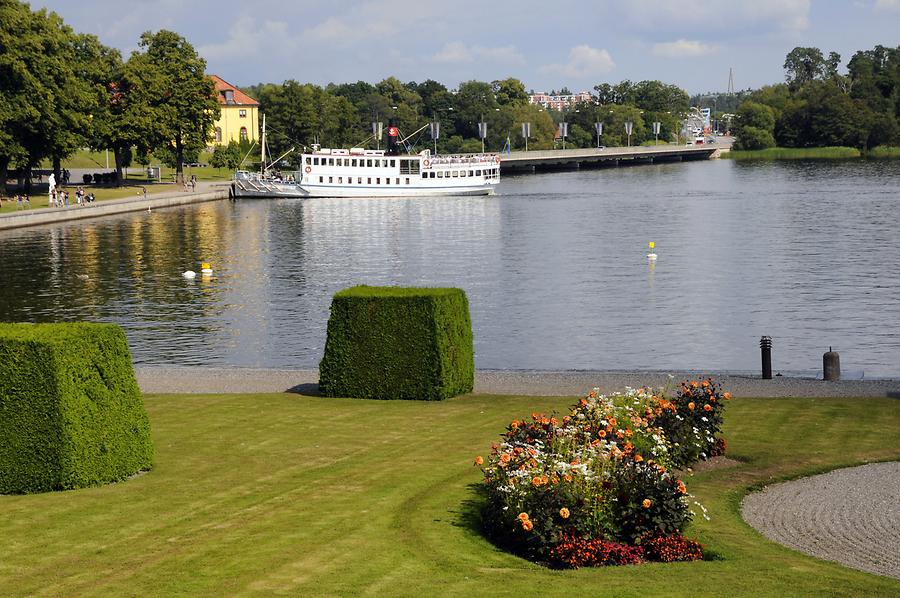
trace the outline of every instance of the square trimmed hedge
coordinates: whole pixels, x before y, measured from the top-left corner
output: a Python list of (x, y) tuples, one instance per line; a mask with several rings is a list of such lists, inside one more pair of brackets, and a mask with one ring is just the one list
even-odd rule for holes
[(148, 418), (136, 380), (125, 335), (119, 326), (112, 324), (69, 323), (47, 324), (0, 323), (0, 493), (26, 493), (94, 486), (122, 479), (152, 466), (153, 454)]
[(467, 298), (462, 289), (356, 286), (338, 292), (333, 298), (323, 359), (320, 363), (320, 391), (326, 396), (336, 396), (381, 399), (438, 400), (472, 391), (474, 384), (474, 357), (472, 329)]

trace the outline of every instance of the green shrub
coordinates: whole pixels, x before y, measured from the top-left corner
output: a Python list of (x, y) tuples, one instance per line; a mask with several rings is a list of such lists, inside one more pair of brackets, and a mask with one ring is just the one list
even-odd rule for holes
[(340, 291), (333, 299), (324, 355), (320, 365), (320, 391), (327, 396), (344, 396), (364, 398), (438, 400), (472, 391), (474, 384), (474, 359), (472, 331), (467, 299), (463, 290), (450, 288), (414, 288), (357, 286)]
[(136, 381), (125, 336), (120, 327), (110, 324), (5, 324), (0, 324), (0, 493), (24, 493), (84, 487), (116, 481), (151, 467), (153, 455), (148, 419)]

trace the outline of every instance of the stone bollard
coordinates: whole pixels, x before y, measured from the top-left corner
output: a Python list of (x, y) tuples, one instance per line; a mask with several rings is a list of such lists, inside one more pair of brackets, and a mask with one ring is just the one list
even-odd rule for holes
[(832, 347), (829, 347), (829, 351), (823, 354), (823, 379), (826, 381), (836, 381), (840, 380), (840, 361), (838, 352), (832, 352)]

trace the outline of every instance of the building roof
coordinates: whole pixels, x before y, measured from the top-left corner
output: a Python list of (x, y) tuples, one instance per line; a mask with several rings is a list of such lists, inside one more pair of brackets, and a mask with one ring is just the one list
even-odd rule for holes
[[(239, 105), (258, 106), (259, 102), (232, 85), (228, 83), (216, 75), (210, 75), (214, 83), (217, 94), (217, 99), (220, 105)], [(230, 90), (233, 101), (229, 102), (226, 98)]]

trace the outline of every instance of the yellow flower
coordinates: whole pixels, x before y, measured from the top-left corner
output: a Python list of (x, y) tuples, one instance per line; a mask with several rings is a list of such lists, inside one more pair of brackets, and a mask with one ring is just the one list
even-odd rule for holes
[(565, 507), (564, 507), (560, 509), (559, 513), (562, 518), (565, 519), (569, 518), (570, 514), (569, 510)]

